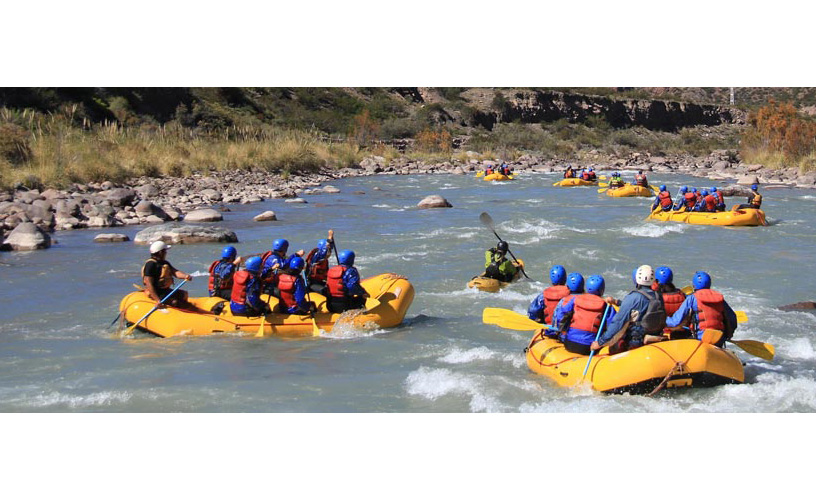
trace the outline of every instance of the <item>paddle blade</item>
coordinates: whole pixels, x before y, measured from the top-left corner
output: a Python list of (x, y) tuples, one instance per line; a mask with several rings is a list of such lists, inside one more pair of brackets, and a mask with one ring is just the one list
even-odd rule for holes
[(378, 299), (370, 297), (368, 297), (365, 301), (365, 311), (366, 313), (371, 310), (380, 305), (381, 301)]
[(262, 318), (259, 328), (255, 335), (255, 337), (262, 337), (264, 336), (264, 332), (265, 314)]
[(484, 176), (484, 172), (482, 171), (478, 172), (477, 171), (476, 177), (482, 177)]
[(608, 190), (608, 188), (601, 188), (597, 190), (598, 193), (602, 193)]
[(559, 186), (561, 181), (559, 181), (553, 184), (554, 188), (555, 186)]
[(314, 317), (311, 318), (313, 328), (312, 330), (312, 334), (315, 338), (320, 336), (320, 330), (317, 325)]
[(603, 180), (607, 180), (607, 176), (603, 175), (599, 175), (598, 178), (598, 179)]
[(601, 187), (608, 187), (609, 185), (608, 183), (600, 182), (597, 184)]
[(493, 221), (491, 217), (488, 213), (484, 212), (483, 211), (480, 215), (480, 220), (483, 224), (492, 229), (493, 227)]
[(690, 285), (682, 288), (681, 290), (685, 295), (689, 295), (693, 293), (693, 287)]
[(753, 340), (728, 340), (750, 354), (766, 360), (773, 360), (775, 353), (775, 349), (773, 345)]
[(485, 308), (483, 312), (483, 322), (486, 324), (492, 324), (509, 329), (525, 331), (532, 331), (549, 327), (549, 325), (541, 324), (531, 320), (525, 316), (510, 310), (499, 308)]
[(743, 311), (735, 311), (736, 316), (738, 324), (739, 323), (743, 323), (748, 321), (748, 319), (747, 314)]

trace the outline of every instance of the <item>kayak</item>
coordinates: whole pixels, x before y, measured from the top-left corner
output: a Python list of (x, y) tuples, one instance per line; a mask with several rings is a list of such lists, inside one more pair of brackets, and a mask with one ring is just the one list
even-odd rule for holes
[[(481, 291), (493, 293), (497, 292), (511, 283), (517, 281), (522, 275), (521, 271), (518, 271), (510, 282), (505, 282), (492, 278), (488, 278), (482, 275), (474, 277), (467, 284), (468, 288), (475, 288)], [(523, 260), (519, 259), (518, 261), (521, 265), (522, 268), (524, 264)]]
[(514, 180), (514, 177), (511, 175), (509, 176), (498, 173), (492, 173), (494, 174), (485, 175), (482, 180), (489, 181), (505, 181)]
[(690, 224), (728, 226), (766, 226), (767, 224), (764, 211), (760, 209), (737, 209), (737, 204), (730, 211), (714, 212), (659, 211), (659, 210), (650, 214), (649, 219), (661, 221), (666, 221), (681, 222)]
[[(169, 307), (157, 310), (139, 324), (139, 328), (161, 337), (172, 337), (182, 335), (208, 335), (220, 333), (245, 332), (256, 335), (263, 321), (265, 336), (278, 336), (295, 337), (312, 335), (313, 325), (310, 315), (269, 313), (264, 319), (260, 316), (249, 317), (232, 315), (229, 302), (217, 297), (190, 297), (189, 301), (200, 310), (194, 311)], [(368, 310), (356, 310), (357, 314), (347, 311), (343, 313), (332, 313), (327, 310), (325, 297), (317, 293), (309, 293), (306, 299), (316, 303), (315, 321), (319, 329), (329, 333), (338, 321), (360, 327), (375, 325), (385, 328), (397, 326), (402, 322), (415, 294), (412, 284), (403, 276), (387, 273), (361, 280), (361, 284), (377, 304)], [(144, 290), (127, 294), (120, 303), (120, 310), (129, 324), (136, 322), (155, 306), (155, 301), (149, 299)], [(278, 302), (277, 298), (262, 294), (261, 299), (269, 302), (270, 307), (274, 309)], [(225, 305), (219, 315), (209, 311), (221, 302)]]
[(652, 197), (656, 195), (651, 188), (626, 183), (623, 187), (615, 188), (609, 188), (606, 192), (607, 196), (618, 197)]
[(592, 358), (585, 377), (583, 375), (589, 356), (568, 352), (561, 342), (543, 335), (540, 329), (532, 339), (526, 351), (527, 364), (532, 371), (552, 379), (560, 386), (573, 386), (588, 382), (594, 390), (606, 393), (621, 393), (642, 394), (651, 392), (667, 379), (665, 388), (692, 387), (707, 387), (744, 382), (744, 372), (742, 362), (735, 353), (695, 339), (669, 340), (650, 344), (610, 356), (607, 346)]
[(561, 187), (586, 186), (590, 186), (597, 185), (597, 181), (586, 181), (582, 179), (578, 178), (566, 178), (554, 184), (554, 186)]

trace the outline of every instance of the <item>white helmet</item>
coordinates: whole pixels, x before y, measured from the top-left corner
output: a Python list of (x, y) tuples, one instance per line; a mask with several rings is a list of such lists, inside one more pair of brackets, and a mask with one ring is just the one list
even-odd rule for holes
[(648, 265), (641, 265), (636, 271), (635, 280), (637, 285), (651, 286), (655, 279), (655, 273), (652, 267)]
[(151, 254), (155, 254), (163, 250), (165, 250), (171, 248), (171, 246), (167, 245), (164, 241), (159, 240), (154, 242), (150, 245), (150, 252)]

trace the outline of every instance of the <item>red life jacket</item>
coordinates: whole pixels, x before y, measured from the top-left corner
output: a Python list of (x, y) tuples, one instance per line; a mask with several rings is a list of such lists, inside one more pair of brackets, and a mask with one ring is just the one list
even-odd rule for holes
[(658, 195), (659, 203), (660, 201), (660, 206), (664, 209), (670, 208), (673, 203), (669, 191), (661, 191)]
[(710, 194), (704, 198), (705, 204), (705, 210), (709, 212), (713, 212), (716, 211), (717, 199), (716, 197)]
[(603, 298), (592, 294), (585, 293), (577, 296), (574, 303), (574, 313), (569, 327), (589, 332), (596, 333), (600, 327), (601, 319), (606, 307), (606, 303)]
[(550, 324), (556, 307), (559, 301), (570, 294), (569, 289), (563, 285), (554, 285), (543, 290), (544, 304), (545, 304), (544, 313), (544, 323)]
[(312, 258), (319, 249), (315, 248), (311, 250), (306, 259), (308, 270), (307, 275), (310, 280), (314, 280), (324, 282), (326, 281), (329, 267), (328, 253), (325, 259), (319, 261), (313, 264), (308, 264), (311, 262)]
[(697, 192), (699, 193), (694, 193), (695, 197), (695, 203), (699, 203), (702, 199), (703, 198), (701, 194), (701, 193)]
[(590, 177), (589, 173), (585, 171), (581, 174), (581, 178), (586, 181), (589, 181)]
[(233, 280), (232, 292), (231, 295), (231, 302), (242, 305), (246, 304), (246, 299), (247, 293), (246, 286), (253, 274), (243, 269), (235, 273)]
[(286, 274), (279, 275), (278, 287), (280, 291), (280, 298), (287, 308), (297, 306), (297, 302), (294, 295), (295, 289), (295, 284), (298, 276)]
[(710, 289), (701, 289), (694, 292), (697, 303), (697, 330), (702, 331), (706, 329), (725, 330), (724, 315), (724, 306), (725, 302), (722, 294)]
[(716, 195), (718, 199), (718, 204), (723, 205), (724, 205), (724, 196), (721, 191), (717, 191), (716, 194)]
[(696, 196), (695, 194), (691, 192), (687, 192), (684, 196), (684, 204), (687, 208), (688, 209), (692, 209), (696, 204)]
[[(209, 274), (208, 289), (211, 293), (215, 291), (215, 275), (214, 271), (216, 266), (222, 261), (220, 260), (215, 260), (211, 265), (208, 270)], [(232, 288), (233, 274), (225, 278), (220, 280), (218, 290), (227, 290)]]
[(332, 266), (328, 271), (326, 283), (328, 287), (330, 296), (341, 298), (346, 296), (346, 290), (342, 278), (347, 268), (346, 266), (340, 265)]
[(489, 175), (493, 174), (493, 169), (489, 168), (488, 168), (485, 173), (485, 175)]
[(680, 307), (684, 301), (686, 297), (684, 293), (680, 290), (676, 290), (678, 291), (663, 293), (662, 296), (664, 301), (664, 305), (667, 316), (673, 315)]
[(645, 186), (646, 184), (646, 176), (641, 174), (637, 174), (635, 177), (636, 184), (639, 186)]

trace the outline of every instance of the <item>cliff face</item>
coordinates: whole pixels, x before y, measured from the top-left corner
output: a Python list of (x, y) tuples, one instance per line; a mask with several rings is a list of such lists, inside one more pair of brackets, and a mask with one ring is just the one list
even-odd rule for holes
[[(479, 98), (474, 95), (477, 111), (472, 118), (475, 123), (491, 130), (496, 123), (519, 121), (523, 123), (550, 122), (565, 119), (572, 123), (583, 122), (594, 116), (603, 118), (614, 127), (641, 126), (651, 130), (676, 131), (681, 128), (700, 125), (711, 126), (726, 124), (744, 124), (747, 117), (746, 113), (735, 108), (655, 100), (615, 99), (599, 96), (568, 94), (552, 91), (493, 91), (489, 105), (486, 101), (487, 93), (482, 93)], [(497, 92), (504, 97), (494, 98)]]

